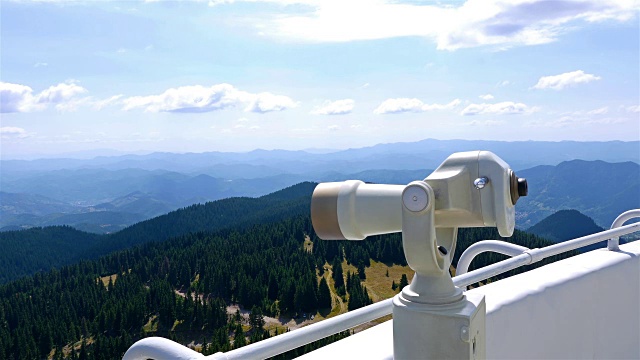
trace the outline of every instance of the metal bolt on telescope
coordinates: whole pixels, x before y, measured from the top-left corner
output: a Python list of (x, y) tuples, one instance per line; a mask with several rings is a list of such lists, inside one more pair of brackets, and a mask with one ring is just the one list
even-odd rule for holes
[(520, 196), (526, 196), (528, 191), (526, 180), (517, 176), (502, 159), (487, 150), (453, 153), (432, 173), (423, 181), (414, 181), (407, 185), (368, 184), (355, 180), (319, 184), (314, 191), (311, 204), (312, 223), (318, 236), (326, 240), (362, 240), (371, 235), (401, 232), (405, 256), (408, 264), (415, 272), (412, 282), (393, 298), (394, 359), (481, 359), (485, 357), (485, 304), (483, 295), (467, 296), (453, 284), (449, 271), (456, 244), (458, 227), (497, 227), (501, 236), (508, 237), (512, 235), (515, 227), (515, 205)]

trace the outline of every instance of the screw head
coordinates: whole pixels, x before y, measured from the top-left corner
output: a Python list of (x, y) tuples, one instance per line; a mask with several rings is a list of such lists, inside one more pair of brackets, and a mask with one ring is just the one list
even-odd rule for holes
[(480, 190), (481, 189), (485, 187), (489, 181), (490, 180), (486, 177), (482, 177), (475, 179), (473, 183), (476, 189)]

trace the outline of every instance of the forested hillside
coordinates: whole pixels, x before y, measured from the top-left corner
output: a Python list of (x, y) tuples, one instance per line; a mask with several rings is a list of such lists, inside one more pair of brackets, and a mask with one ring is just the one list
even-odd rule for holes
[[(322, 241), (315, 236), (307, 213), (297, 214), (291, 201), (310, 190), (301, 186), (271, 195), (270, 203), (284, 202), (274, 208), (267, 207), (247, 218), (241, 217), (242, 202), (230, 202), (229, 213), (237, 216), (235, 227), (214, 231), (204, 229), (174, 237), (167, 241), (152, 241), (93, 260), (34, 275), (0, 286), (0, 359), (76, 358), (83, 359), (118, 359), (134, 341), (147, 336), (164, 336), (195, 347), (206, 354), (226, 350), (287, 331), (283, 326), (268, 327), (265, 323), (267, 319), (299, 317), (303, 313), (322, 318), (340, 313), (343, 304), (350, 310), (373, 302), (364, 283), (365, 272), (374, 261), (387, 265), (405, 264), (400, 234), (376, 236), (361, 242)], [(474, 240), (498, 238), (496, 229), (468, 229), (460, 231), (455, 263), (463, 250)], [(207, 213), (207, 206), (199, 206), (181, 220), (186, 223), (189, 218), (196, 224), (206, 221), (216, 225), (215, 212)], [(510, 241), (530, 247), (541, 247), (550, 244), (532, 235), (517, 231)], [(147, 230), (173, 229), (175, 218), (163, 217)], [(472, 268), (496, 260), (496, 256), (481, 256), (472, 264)], [(288, 359), (314, 347), (307, 347), (282, 356)], [(230, 309), (229, 304), (250, 311), (246, 316)], [(343, 332), (332, 339), (349, 335)], [(131, 232), (133, 238), (140, 233)]]
[(100, 236), (79, 231), (68, 226), (55, 226), (44, 228), (34, 228), (26, 230), (4, 232), (0, 233), (0, 245), (2, 249), (0, 253), (0, 283), (4, 283), (10, 280), (40, 271), (47, 271), (54, 267), (61, 266), (71, 259), (70, 255), (82, 252), (96, 245)]
[[(344, 252), (338, 242), (328, 246), (317, 246), (312, 253), (304, 249), (305, 232), (311, 232), (310, 220), (303, 215), (281, 221), (253, 226), (244, 230), (224, 230), (220, 232), (191, 234), (162, 243), (150, 243), (92, 261), (88, 261), (22, 279), (0, 287), (0, 358), (12, 359), (57, 358), (68, 356), (74, 351), (82, 358), (119, 358), (133, 342), (141, 337), (155, 335), (165, 336), (184, 343), (198, 342), (205, 353), (226, 350), (270, 336), (262, 327), (262, 316), (293, 315), (299, 313), (315, 313), (323, 309), (331, 311), (332, 299), (321, 284), (335, 286), (332, 277), (319, 282), (316, 268), (323, 258), (330, 258), (330, 262), (342, 262), (344, 254), (358, 255), (358, 251)], [(358, 277), (354, 274), (341, 282), (350, 284), (339, 290), (351, 309), (371, 303)], [(226, 308), (231, 302), (251, 310), (250, 321), (227, 313)]]
[(0, 276), (1, 283), (40, 271), (58, 267), (85, 259), (95, 258), (113, 251), (152, 241), (159, 241), (193, 232), (210, 231), (237, 226), (248, 226), (259, 223), (278, 220), (290, 216), (308, 213), (310, 198), (315, 184), (306, 182), (259, 198), (231, 198), (187, 207), (156, 218), (139, 223), (114, 234), (100, 236), (79, 231), (66, 227), (50, 227), (8, 232), (0, 232), (0, 246), (4, 247), (0, 255), (0, 264), (3, 270)]

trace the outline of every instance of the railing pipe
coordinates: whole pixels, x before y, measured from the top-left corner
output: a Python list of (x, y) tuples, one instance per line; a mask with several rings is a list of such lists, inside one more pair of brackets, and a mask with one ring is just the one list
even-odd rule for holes
[[(224, 353), (219, 353), (204, 357), (190, 349), (166, 339), (158, 338), (149, 338), (143, 339), (134, 344), (127, 352), (122, 360), (169, 359), (199, 359), (203, 358), (212, 360), (261, 359), (271, 357), (356, 326), (379, 318), (391, 314), (392, 310), (392, 298), (365, 307), (286, 333)], [(548, 257), (605, 240), (635, 232), (640, 230), (640, 223), (634, 223), (550, 246), (540, 249), (532, 249), (509, 259), (454, 277), (453, 281), (456, 286), (461, 287), (467, 286), (514, 269), (518, 267), (536, 262)], [(184, 351), (179, 353), (178, 347)], [(158, 348), (157, 343), (163, 347)]]
[[(634, 209), (625, 212), (619, 215), (614, 221), (611, 226), (611, 229), (617, 228), (623, 225), (627, 221), (634, 218), (640, 218), (640, 209)], [(619, 251), (619, 235), (608, 240), (607, 244), (607, 248), (612, 251)]]
[(205, 359), (204, 355), (171, 340), (160, 337), (149, 337), (138, 341), (130, 347), (124, 355), (123, 360), (144, 360), (148, 359), (161, 360), (188, 360)]
[(224, 353), (220, 353), (209, 356), (207, 359), (222, 359), (226, 360), (247, 359), (263, 359), (271, 357), (321, 339), (367, 322), (390, 314), (392, 307), (392, 299), (387, 299), (359, 309), (353, 310), (341, 315), (321, 321), (317, 323), (301, 328), (252, 344)]
[(556, 255), (582, 247), (594, 244), (601, 241), (609, 239), (613, 237), (617, 237), (631, 233), (636, 231), (640, 231), (640, 223), (631, 224), (622, 226), (613, 229), (607, 230), (597, 233), (566, 241), (559, 243), (540, 249), (532, 249), (530, 252), (534, 258), (534, 262), (538, 261), (544, 258)]
[(552, 245), (541, 249), (537, 248), (526, 251), (522, 254), (467, 273), (454, 278), (454, 283), (460, 287), (469, 285), (503, 273), (514, 269), (518, 267), (531, 264), (542, 260), (545, 258), (586, 246), (617, 236), (625, 235), (633, 232), (640, 231), (640, 223), (635, 223), (608, 230)]
[(530, 250), (529, 248), (504, 241), (494, 240), (484, 240), (473, 244), (467, 248), (459, 258), (456, 268), (456, 276), (462, 275), (468, 272), (468, 269), (473, 259), (478, 255), (484, 252), (495, 252), (513, 257), (521, 254), (525, 251)]
[(523, 253), (523, 254), (489, 265), (455, 277), (454, 280), (454, 284), (459, 287), (464, 287), (479, 282), (522, 266), (531, 264), (533, 262), (530, 253)]

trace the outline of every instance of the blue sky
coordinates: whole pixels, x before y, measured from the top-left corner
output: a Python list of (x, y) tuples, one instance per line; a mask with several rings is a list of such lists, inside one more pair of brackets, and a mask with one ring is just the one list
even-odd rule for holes
[(640, 140), (640, 59), (639, 1), (540, 1), (469, 0), (465, 2), (325, 0), (121, 1), (3, 0), (1, 4), (0, 124), (2, 159), (101, 149), (125, 151), (246, 151), (258, 148), (270, 149), (345, 148), (429, 138), (443, 139), (623, 141)]

